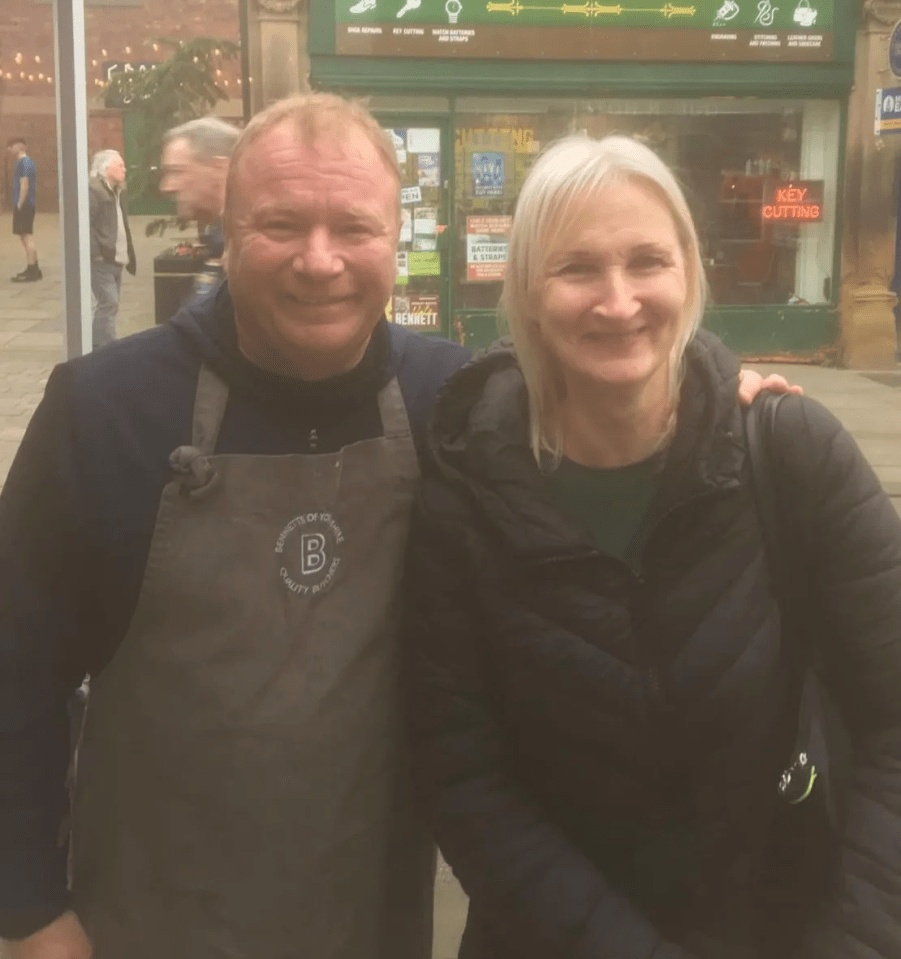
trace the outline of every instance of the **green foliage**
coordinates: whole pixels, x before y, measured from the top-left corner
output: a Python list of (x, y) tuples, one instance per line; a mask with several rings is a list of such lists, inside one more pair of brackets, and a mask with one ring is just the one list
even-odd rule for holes
[(106, 89), (107, 105), (122, 105), (138, 114), (139, 163), (136, 169), (129, 169), (129, 191), (133, 198), (154, 191), (158, 182), (157, 173), (163, 136), (167, 130), (182, 123), (207, 115), (217, 102), (228, 98), (226, 91), (215, 82), (215, 71), (219, 63), (236, 57), (240, 50), (239, 44), (223, 39), (199, 38), (183, 41), (167, 38), (153, 38), (152, 42), (169, 51), (168, 58), (146, 70), (114, 73)]

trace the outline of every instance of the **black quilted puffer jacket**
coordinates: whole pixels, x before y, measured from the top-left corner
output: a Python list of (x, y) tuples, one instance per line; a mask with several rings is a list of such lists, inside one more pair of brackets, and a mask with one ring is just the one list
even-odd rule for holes
[(826, 680), (853, 740), (854, 761), (847, 774), (847, 812), (839, 834), (831, 830), (817, 782), (808, 800), (791, 807), (777, 795), (777, 782), (791, 755), (799, 711), (796, 673), (768, 568), (750, 480), (733, 356), (713, 337), (701, 333), (690, 347), (676, 434), (665, 459), (639, 572), (596, 550), (588, 534), (558, 509), (529, 449), (526, 392), (515, 358), (508, 348), (493, 348), (451, 377), (438, 404), (408, 564), (407, 662), (417, 787), (443, 853), (471, 899), (460, 959), (892, 959), (901, 958), (901, 521), (850, 436), (824, 408), (806, 398), (786, 397), (778, 412), (779, 503), (799, 582), (790, 586), (819, 642)]

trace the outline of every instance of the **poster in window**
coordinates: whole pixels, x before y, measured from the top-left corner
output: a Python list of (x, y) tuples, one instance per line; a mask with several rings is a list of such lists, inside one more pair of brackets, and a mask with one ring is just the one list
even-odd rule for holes
[(496, 282), (502, 280), (508, 259), (508, 238), (513, 218), (509, 216), (467, 216), (466, 226), (467, 280), (471, 282)]
[(399, 166), (404, 166), (407, 160), (406, 143), (406, 131), (402, 129), (386, 129), (385, 131), (391, 140), (396, 153)]
[(422, 153), (417, 155), (418, 173), (418, 185), (421, 187), (438, 187), (440, 184), (440, 155), (436, 153)]
[(473, 195), (477, 197), (502, 197), (504, 193), (505, 171), (505, 161), (504, 154), (497, 152), (472, 152)]
[(409, 208), (405, 207), (401, 209), (401, 222), (399, 242), (404, 243), (409, 243), (413, 240), (412, 223), (412, 213)]
[(393, 322), (399, 325), (418, 330), (430, 330), (437, 331), (439, 327), (439, 297), (435, 295), (409, 294), (402, 296), (395, 296), (393, 306)]

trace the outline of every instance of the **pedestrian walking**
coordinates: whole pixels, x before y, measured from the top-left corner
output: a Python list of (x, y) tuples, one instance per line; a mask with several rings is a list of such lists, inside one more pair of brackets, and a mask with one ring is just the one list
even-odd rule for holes
[(32, 159), (27, 155), (25, 138), (18, 136), (8, 139), (7, 152), (15, 158), (12, 193), (13, 213), (13, 233), (20, 237), (26, 256), (26, 268), (11, 278), (13, 282), (33, 282), (41, 279), (43, 275), (39, 267), (38, 256), (34, 241), (33, 230), (36, 206), (36, 168)]
[(116, 319), (118, 314), (123, 267), (131, 276), (136, 274), (136, 258), (129, 224), (125, 164), (120, 154), (114, 150), (105, 150), (95, 154), (92, 161), (89, 186), (90, 249), (91, 261), (91, 283), (93, 298), (92, 346), (96, 349), (107, 345), (116, 339)]
[(176, 198), (178, 217), (197, 220), (200, 241), (204, 248), (203, 263), (195, 278), (192, 295), (197, 296), (207, 291), (223, 277), (222, 259), (224, 248), (222, 218), (229, 161), (241, 131), (231, 124), (213, 117), (206, 117), (193, 120), (167, 131), (163, 140), (160, 191)]

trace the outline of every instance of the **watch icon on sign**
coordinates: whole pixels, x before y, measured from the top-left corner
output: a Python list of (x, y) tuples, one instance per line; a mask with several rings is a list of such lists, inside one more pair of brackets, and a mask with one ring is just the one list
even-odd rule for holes
[(445, 7), (449, 20), (450, 24), (457, 24), (459, 14), (462, 10), (462, 3), (458, 0), (447, 0)]

